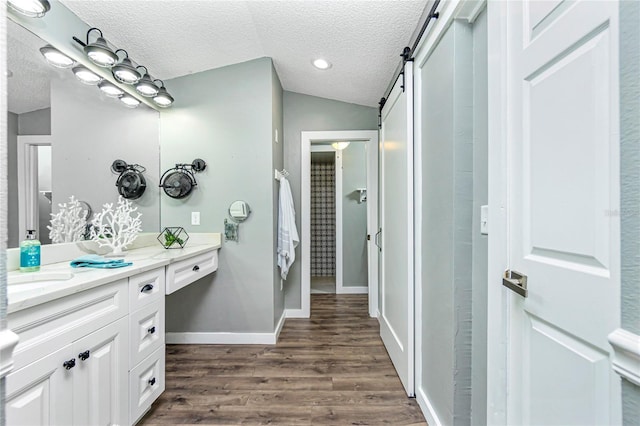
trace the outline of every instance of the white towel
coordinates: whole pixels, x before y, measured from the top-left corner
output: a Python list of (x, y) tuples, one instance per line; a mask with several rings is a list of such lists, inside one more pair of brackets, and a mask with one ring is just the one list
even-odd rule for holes
[(278, 259), (277, 263), (281, 270), (281, 277), (286, 280), (288, 272), (295, 259), (295, 249), (300, 242), (295, 221), (295, 210), (291, 191), (289, 183), (285, 177), (281, 177), (280, 180), (278, 226), (278, 244), (277, 249)]

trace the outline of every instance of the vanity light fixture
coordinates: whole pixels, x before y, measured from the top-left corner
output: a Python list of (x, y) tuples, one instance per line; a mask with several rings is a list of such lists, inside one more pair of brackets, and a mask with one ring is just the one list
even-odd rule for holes
[(145, 72), (143, 76), (140, 80), (136, 85), (136, 91), (143, 96), (148, 97), (153, 97), (157, 95), (159, 90), (149, 75), (147, 68), (143, 66), (139, 66), (135, 69), (141, 68), (145, 68)]
[(78, 65), (71, 70), (77, 78), (83, 83), (89, 85), (96, 85), (102, 81), (101, 77), (91, 71), (83, 65)]
[(105, 80), (103, 80), (98, 84), (98, 88), (109, 97), (119, 98), (120, 96), (124, 94), (124, 91), (118, 87), (111, 83)]
[(164, 81), (156, 79), (154, 81), (160, 81), (161, 85), (159, 89), (157, 94), (153, 97), (153, 101), (160, 107), (168, 107), (174, 102), (174, 98), (168, 93), (164, 85)]
[(331, 68), (331, 63), (324, 59), (320, 58), (313, 60), (312, 63), (317, 69), (324, 70)]
[(337, 141), (339, 142), (334, 142), (330, 145), (335, 149), (339, 151), (342, 150), (343, 150), (349, 146), (350, 142), (346, 141)]
[[(95, 27), (87, 30), (87, 41), (84, 47), (84, 51), (92, 62), (99, 66), (109, 68), (116, 64), (118, 57), (111, 48), (109, 48), (106, 41), (103, 37), (102, 31)], [(94, 43), (89, 44), (89, 34), (94, 30), (99, 32), (101, 34)]]
[(115, 78), (120, 82), (127, 84), (136, 84), (140, 80), (142, 76), (133, 65), (131, 61), (128, 56), (128, 52), (123, 49), (117, 49), (114, 53), (122, 52), (126, 53), (124, 59), (120, 62), (112, 67), (112, 73)]
[(139, 106), (141, 102), (139, 100), (128, 94), (122, 94), (119, 99), (126, 106), (130, 108), (135, 108)]
[(50, 9), (50, 4), (48, 0), (8, 0), (7, 3), (10, 8), (15, 11), (25, 16), (35, 18), (43, 17)]
[(39, 49), (41, 53), (49, 64), (55, 67), (60, 68), (67, 69), (73, 67), (76, 63), (73, 59), (62, 53), (60, 51), (49, 44), (48, 44), (43, 47)]

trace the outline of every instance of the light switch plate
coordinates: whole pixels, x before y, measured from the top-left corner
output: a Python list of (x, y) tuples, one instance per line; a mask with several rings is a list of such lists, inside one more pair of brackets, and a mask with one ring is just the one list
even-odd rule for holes
[(192, 212), (191, 215), (191, 225), (200, 225), (200, 212)]
[(481, 234), (486, 235), (488, 235), (488, 205), (482, 205), (481, 208), (480, 229)]

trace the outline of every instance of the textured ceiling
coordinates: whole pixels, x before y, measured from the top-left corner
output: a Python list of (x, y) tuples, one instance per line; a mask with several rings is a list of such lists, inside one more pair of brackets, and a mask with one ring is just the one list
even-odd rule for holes
[(7, 64), (9, 72), (7, 98), (9, 111), (18, 114), (50, 107), (50, 73), (55, 71), (46, 62), (38, 49), (46, 44), (39, 38), (17, 24), (7, 19)]
[[(272, 58), (285, 90), (365, 105), (375, 106), (389, 83), (403, 47), (407, 46), (427, 0), (326, 0), (270, 1), (120, 0), (114, 1), (62, 0), (64, 4), (90, 25), (100, 28), (109, 42), (115, 46), (126, 49), (135, 62), (147, 66), (155, 78), (168, 79), (266, 56)], [(332, 63), (332, 69), (325, 71), (316, 70), (310, 62), (317, 57), (323, 57)]]

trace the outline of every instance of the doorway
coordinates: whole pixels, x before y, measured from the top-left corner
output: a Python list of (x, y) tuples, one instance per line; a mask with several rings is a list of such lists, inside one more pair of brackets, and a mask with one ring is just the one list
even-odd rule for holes
[[(315, 280), (316, 288), (323, 292), (348, 293), (368, 293), (369, 316), (375, 317), (377, 313), (378, 281), (378, 254), (373, 238), (378, 228), (377, 196), (378, 176), (378, 133), (374, 131), (330, 131), (326, 132), (302, 132), (302, 230), (301, 234), (302, 246), (302, 284), (301, 317), (310, 317), (311, 282)], [(316, 236), (315, 245), (312, 233), (312, 216), (320, 214), (316, 206), (312, 208), (312, 151), (317, 158), (323, 158), (326, 163), (330, 163), (333, 156), (333, 179), (325, 177), (321, 179), (332, 181), (334, 190), (328, 197), (335, 199), (335, 209), (327, 209), (327, 193), (323, 195), (323, 200), (314, 200), (316, 204), (325, 201), (324, 213), (326, 217), (313, 219), (316, 228), (324, 223), (324, 229), (315, 232), (322, 232), (329, 235)], [(337, 141), (349, 141), (353, 146), (348, 155), (349, 160), (359, 157), (358, 152), (362, 152), (362, 160), (365, 164), (364, 177), (360, 176), (361, 182), (351, 181), (351, 170), (348, 174), (349, 187), (345, 188), (343, 181), (343, 159), (348, 151), (337, 150), (330, 145)], [(349, 244), (344, 244), (345, 206), (348, 206)], [(364, 217), (354, 217), (360, 226), (352, 225), (351, 208), (364, 212)], [(353, 272), (355, 262), (350, 261), (345, 272), (345, 256), (352, 260), (354, 255), (363, 259)], [(361, 236), (351, 237), (351, 231), (361, 232)], [(335, 262), (331, 265), (333, 247)], [(312, 265), (312, 250), (316, 257)], [(358, 270), (360, 265), (366, 265), (363, 270)], [(333, 210), (333, 215), (327, 213), (327, 210)], [(335, 225), (331, 227), (332, 217)]]
[(19, 228), (19, 241), (25, 236), (27, 230), (35, 230), (38, 239), (44, 244), (51, 243), (47, 227), (52, 210), (51, 159), (52, 152), (51, 143), (51, 136), (46, 135), (29, 136), (18, 136), (18, 194)]

